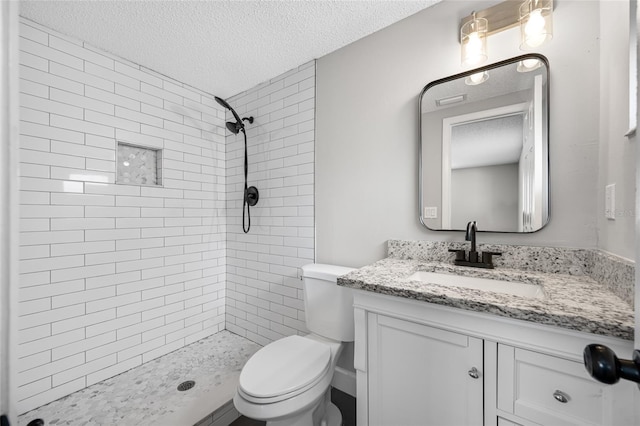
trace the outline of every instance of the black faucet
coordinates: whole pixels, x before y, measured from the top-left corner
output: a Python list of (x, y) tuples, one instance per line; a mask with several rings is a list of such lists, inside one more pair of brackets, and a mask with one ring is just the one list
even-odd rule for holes
[(477, 262), (478, 258), (478, 254), (476, 250), (476, 238), (477, 226), (476, 221), (470, 221), (467, 225), (465, 237), (465, 240), (471, 242), (471, 245), (469, 253), (469, 262)]
[(501, 255), (501, 253), (487, 251), (483, 252), (481, 258), (479, 258), (479, 254), (476, 248), (476, 238), (477, 226), (476, 221), (470, 221), (467, 225), (465, 236), (465, 241), (470, 241), (471, 245), (468, 255), (464, 249), (449, 249), (450, 252), (456, 252), (456, 257), (454, 261), (455, 265), (493, 269), (494, 267), (492, 257)]

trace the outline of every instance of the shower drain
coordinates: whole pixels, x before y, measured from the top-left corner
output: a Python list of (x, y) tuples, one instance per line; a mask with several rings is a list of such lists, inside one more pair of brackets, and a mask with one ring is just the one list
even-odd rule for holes
[(185, 391), (189, 390), (195, 386), (195, 381), (189, 380), (190, 381), (186, 381), (178, 385), (177, 390), (180, 391)]

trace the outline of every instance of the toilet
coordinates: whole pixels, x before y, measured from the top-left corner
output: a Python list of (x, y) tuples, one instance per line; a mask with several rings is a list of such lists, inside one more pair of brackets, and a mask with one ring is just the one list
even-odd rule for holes
[(242, 414), (250, 418), (266, 421), (268, 426), (338, 426), (342, 424), (342, 415), (330, 399), (330, 386), (338, 358), (345, 342), (354, 341), (353, 290), (336, 285), (337, 277), (353, 270), (352, 268), (321, 264), (310, 264), (302, 267), (306, 325), (311, 333), (305, 336), (289, 336), (270, 343), (255, 353), (242, 368), (236, 393), (233, 399), (236, 409)]

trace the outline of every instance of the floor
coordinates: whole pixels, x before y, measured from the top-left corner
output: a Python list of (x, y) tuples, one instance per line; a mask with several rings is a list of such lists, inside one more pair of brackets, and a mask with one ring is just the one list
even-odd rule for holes
[[(343, 426), (356, 426), (356, 402), (355, 398), (335, 388), (332, 391), (332, 401), (341, 411), (343, 418)], [(247, 417), (242, 416), (233, 422), (232, 422), (230, 426), (263, 426), (267, 423), (263, 421), (259, 421), (247, 418)]]
[[(160, 425), (228, 424), (223, 418), (234, 419), (237, 414), (230, 401), (237, 385), (237, 378), (242, 367), (251, 355), (262, 346), (227, 331), (223, 331), (157, 359), (24, 414), (18, 417), (18, 426), (23, 426), (37, 419), (43, 419), (43, 425), (123, 425), (127, 426)], [(342, 413), (344, 426), (356, 426), (355, 398), (336, 389), (332, 389), (332, 400)], [(256, 421), (242, 416), (229, 424), (233, 426), (263, 426), (266, 422)], [(187, 391), (179, 392), (177, 386), (187, 380), (195, 380), (195, 386)]]
[[(240, 370), (250, 356), (259, 349), (259, 345), (227, 331), (223, 331), (157, 359), (24, 414), (18, 418), (18, 425), (26, 425), (34, 419), (43, 419), (45, 425), (130, 425), (134, 426), (151, 425), (193, 425), (230, 401), (235, 391)], [(177, 392), (177, 386), (185, 380), (196, 380), (196, 385), (186, 392)]]

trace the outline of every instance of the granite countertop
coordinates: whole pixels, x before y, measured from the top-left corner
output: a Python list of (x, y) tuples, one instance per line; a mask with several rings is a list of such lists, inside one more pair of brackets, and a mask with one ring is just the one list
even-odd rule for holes
[[(634, 312), (630, 305), (588, 276), (518, 270), (500, 267), (493, 270), (458, 266), (448, 263), (409, 259), (387, 258), (338, 278), (338, 284), (346, 287), (417, 300), (456, 308), (485, 313), (595, 334), (633, 340), (634, 326)], [(410, 280), (409, 276), (418, 271), (426, 271), (478, 277), (541, 285), (545, 296), (539, 299), (459, 287), (445, 286)]]

